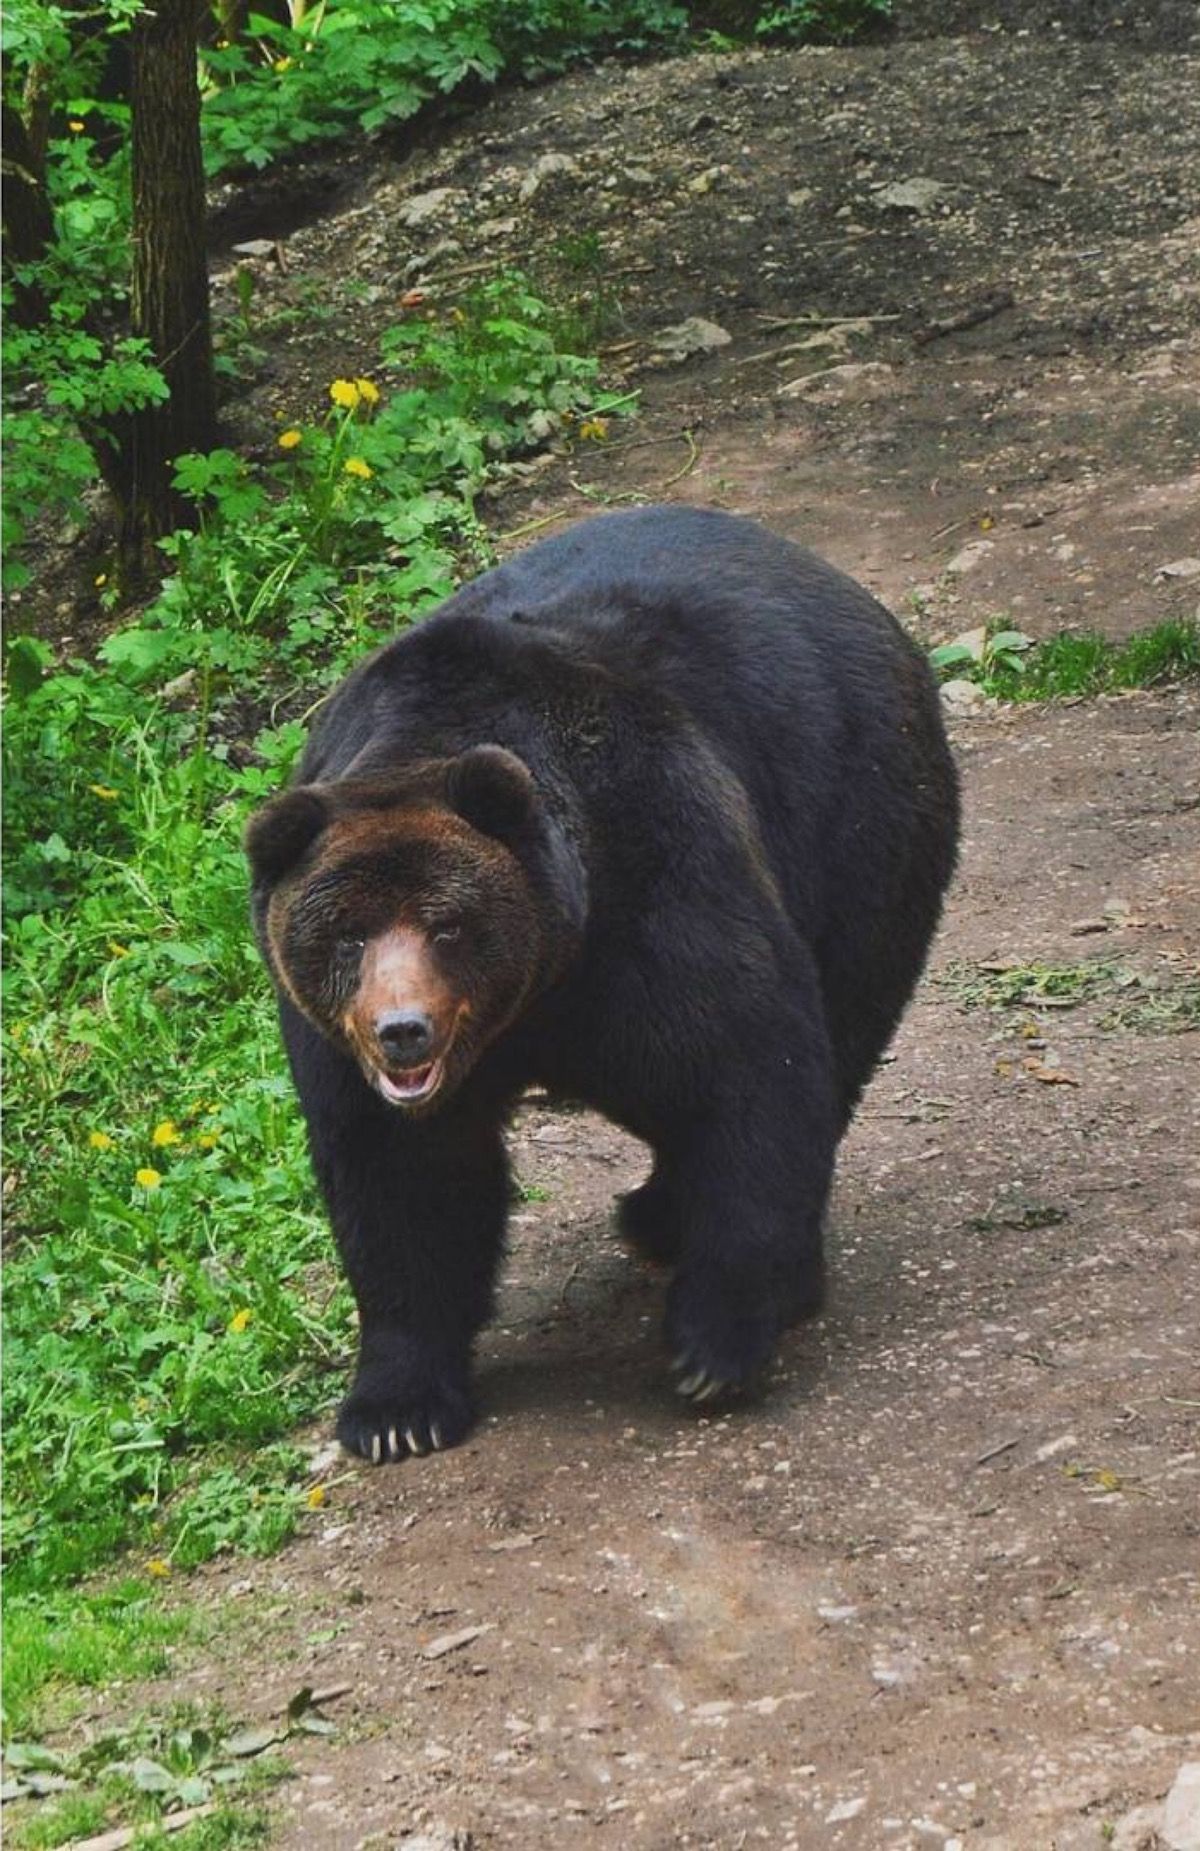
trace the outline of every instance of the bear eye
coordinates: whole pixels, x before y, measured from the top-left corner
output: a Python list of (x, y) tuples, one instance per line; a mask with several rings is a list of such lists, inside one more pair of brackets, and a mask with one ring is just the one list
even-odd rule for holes
[(335, 946), (335, 955), (339, 962), (349, 963), (358, 959), (365, 948), (365, 940), (358, 938), (346, 938), (338, 941)]
[(460, 922), (453, 920), (444, 920), (435, 923), (432, 933), (432, 939), (434, 943), (447, 944), (457, 941), (462, 935), (462, 926)]

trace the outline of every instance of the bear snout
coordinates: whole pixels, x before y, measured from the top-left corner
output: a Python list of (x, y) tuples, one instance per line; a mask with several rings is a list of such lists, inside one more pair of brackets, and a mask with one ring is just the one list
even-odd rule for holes
[(427, 1107), (442, 1090), (446, 1066), (463, 1012), (462, 1002), (442, 975), (426, 932), (416, 927), (398, 926), (368, 941), (363, 954), (357, 991), (344, 1020), (344, 1028), (370, 1084), (391, 1104), (413, 1107)]
[(389, 1066), (406, 1069), (428, 1061), (434, 1048), (435, 1028), (432, 1017), (418, 1006), (384, 1011), (374, 1022), (374, 1033)]

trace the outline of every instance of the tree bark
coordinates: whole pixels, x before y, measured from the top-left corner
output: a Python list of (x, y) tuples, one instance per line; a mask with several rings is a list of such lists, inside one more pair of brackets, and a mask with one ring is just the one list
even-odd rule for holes
[(153, 9), (136, 17), (131, 33), (132, 175), (133, 256), (131, 310), (132, 332), (146, 339), (170, 390), (170, 398), (121, 420), (120, 455), (121, 550), (130, 562), (151, 541), (189, 519), (193, 510), (170, 486), (174, 459), (184, 451), (212, 449), (216, 441), (215, 393), (205, 243), (205, 206), (196, 51), (204, 0), (151, 0)]
[[(3, 106), (4, 177), (3, 200), (4, 253), (8, 263), (20, 266), (35, 264), (42, 259), (54, 236), (54, 219), (46, 190), (43, 165), (19, 112), (6, 102)], [(29, 327), (40, 325), (45, 318), (47, 305), (42, 290), (35, 281), (24, 282), (13, 276), (13, 319), (18, 325)]]

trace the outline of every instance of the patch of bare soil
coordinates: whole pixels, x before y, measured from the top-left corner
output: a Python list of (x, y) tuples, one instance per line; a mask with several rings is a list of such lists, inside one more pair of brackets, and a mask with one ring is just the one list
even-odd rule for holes
[[(835, 1291), (828, 1316), (790, 1339), (762, 1403), (707, 1420), (673, 1403), (657, 1334), (663, 1284), (626, 1257), (609, 1229), (610, 1199), (644, 1170), (640, 1150), (595, 1119), (527, 1106), (513, 1136), (524, 1184), (500, 1317), (481, 1348), (482, 1427), (460, 1452), (378, 1471), (325, 1461), (330, 1500), (307, 1535), (271, 1563), (208, 1572), (212, 1597), (247, 1610), (230, 1646), (171, 1690), (218, 1693), (238, 1716), (276, 1709), (299, 1684), (344, 1685), (337, 1737), (299, 1744), (278, 1803), (278, 1844), (301, 1851), (394, 1845), (413, 1831), (522, 1851), (558, 1844), (1086, 1851), (1164, 1845), (1162, 1800), (1182, 1763), (1200, 1759), (1200, 1033), (1182, 1031), (1200, 952), (1200, 696), (1173, 690), (1048, 710), (989, 710), (955, 722), (966, 800), (965, 858), (928, 979), (844, 1146), (832, 1216)], [(1140, 9), (1137, 32), (1091, 6), (1095, 37), (982, 29), (849, 51), (708, 55), (653, 69), (608, 68), (501, 100), (434, 148), (364, 171), (351, 209), (288, 238), (290, 277), (263, 270), (263, 293), (283, 299), (301, 270), (358, 278), (368, 298), (336, 334), (313, 327), (289, 372), (238, 415), (318, 397), (328, 376), (370, 364), (372, 335), (407, 287), (449, 292), (478, 264), (534, 262), (594, 232), (616, 300), (612, 358), (644, 392), (645, 416), (543, 466), (497, 510), (497, 526), (530, 530), (627, 494), (719, 501), (817, 546), (941, 636), (1003, 611), (1035, 634), (1079, 623), (1113, 634), (1197, 607), (1198, 579), (1161, 570), (1200, 555), (1197, 49), (1182, 9)], [(995, 965), (1063, 966), (1096, 962), (1087, 995), (987, 1007)], [(698, 315), (731, 336), (711, 354), (659, 365), (663, 329)], [(1037, 14), (961, 8), (967, 26)]]
[(832, 1215), (835, 1291), (830, 1314), (790, 1339), (762, 1405), (706, 1420), (672, 1405), (657, 1330), (663, 1287), (612, 1238), (608, 1204), (645, 1169), (640, 1150), (595, 1119), (526, 1108), (514, 1137), (518, 1174), (539, 1199), (518, 1209), (502, 1311), (480, 1355), (486, 1421), (460, 1452), (386, 1471), (339, 1465), (319, 1530), (251, 1574), (214, 1573), (215, 1593), (275, 1617), (178, 1689), (219, 1692), (237, 1710), (278, 1707), (299, 1684), (347, 1684), (338, 1739), (299, 1750), (280, 1807), (280, 1844), (293, 1848), (386, 1845), (431, 1822), (472, 1834), (476, 1846), (544, 1847), (566, 1836), (627, 1846), (968, 1846), (995, 1851), (1099, 1848), (1102, 1828), (1154, 1804), (1197, 1752), (1200, 1561), (1197, 1334), (1200, 1317), (1200, 1035), (1163, 1033), (1153, 1001), (1129, 1026), (1109, 1026), (1119, 988), (1074, 1007), (972, 1008), (981, 965), (1098, 962), (1158, 978), (1160, 1003), (1197, 968), (1197, 696), (1177, 693), (973, 719), (959, 730), (969, 815), (962, 873), (932, 972), (846, 1142)]

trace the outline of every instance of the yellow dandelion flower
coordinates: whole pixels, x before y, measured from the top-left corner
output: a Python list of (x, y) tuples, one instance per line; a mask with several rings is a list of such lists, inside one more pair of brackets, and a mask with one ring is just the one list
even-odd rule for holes
[(145, 1563), (147, 1574), (154, 1578), (167, 1578), (171, 1573), (171, 1564), (163, 1558), (152, 1558)]
[(353, 382), (363, 403), (373, 406), (379, 402), (380, 396), (379, 388), (369, 379), (360, 377)]
[(361, 395), (358, 387), (352, 380), (338, 379), (331, 383), (329, 390), (330, 396), (335, 405), (347, 410), (354, 410), (360, 402)]
[(327, 1500), (327, 1494), (326, 1487), (320, 1483), (311, 1488), (307, 1494), (306, 1501), (308, 1508), (315, 1510), (324, 1506)]
[(111, 1151), (115, 1146), (115, 1140), (108, 1134), (101, 1130), (94, 1130), (89, 1133), (88, 1141), (91, 1148), (100, 1152)]
[(120, 793), (114, 788), (99, 784), (91, 784), (87, 787), (92, 794), (104, 801), (115, 801)]
[(174, 1121), (167, 1119), (156, 1125), (152, 1133), (151, 1141), (153, 1146), (157, 1148), (163, 1148), (180, 1143), (182, 1140), (180, 1131)]
[(598, 417), (593, 417), (584, 421), (579, 425), (578, 434), (581, 439), (588, 440), (601, 441), (607, 436), (608, 428), (608, 420)]
[(285, 450), (292, 450), (302, 442), (303, 434), (299, 429), (291, 428), (282, 433), (277, 440), (279, 447)]
[(161, 1173), (152, 1167), (146, 1166), (138, 1169), (135, 1175), (135, 1181), (141, 1187), (147, 1190), (155, 1190), (160, 1187), (163, 1179)]
[(93, 580), (95, 588), (102, 588), (108, 583), (108, 575), (105, 573), (99, 573)]
[(211, 1150), (217, 1145), (220, 1135), (220, 1131), (204, 1131), (199, 1133), (196, 1140), (198, 1147), (204, 1150)]
[(73, 133), (77, 134), (83, 132), (86, 126), (84, 121), (80, 119), (70, 119), (68, 123), (69, 130)]
[(352, 457), (347, 459), (343, 465), (343, 472), (358, 478), (365, 480), (370, 478), (373, 474), (371, 467), (360, 457)]
[(115, 958), (124, 958), (130, 955), (129, 948), (115, 941), (108, 941), (108, 950), (111, 956)]
[(240, 1334), (246, 1330), (253, 1318), (253, 1313), (250, 1308), (244, 1307), (237, 1311), (229, 1321), (227, 1328), (231, 1333)]

